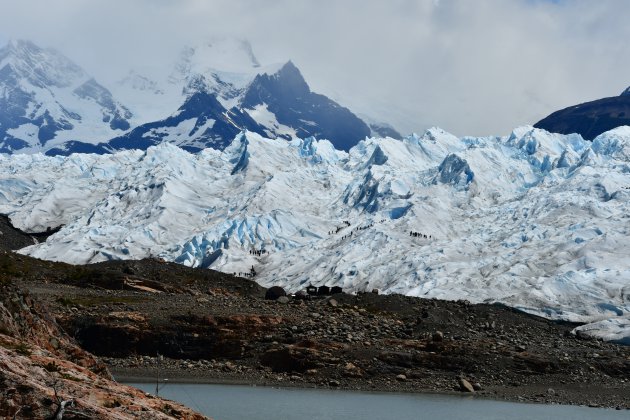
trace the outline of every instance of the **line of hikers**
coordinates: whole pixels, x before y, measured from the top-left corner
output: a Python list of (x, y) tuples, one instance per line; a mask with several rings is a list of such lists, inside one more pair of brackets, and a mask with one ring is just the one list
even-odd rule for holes
[(342, 221), (342, 223), (346, 226), (335, 227), (337, 228), (333, 231), (329, 231), (328, 234), (331, 235), (338, 233), (343, 229), (347, 227), (351, 226), (350, 222), (346, 220)]
[(261, 256), (262, 255), (267, 253), (268, 252), (264, 249), (260, 249), (262, 250), (250, 250), (249, 253), (251, 255)]
[(410, 232), (410, 236), (413, 237), (420, 237), (426, 239), (432, 239), (432, 236), (430, 235), (423, 234), (419, 232), (411, 231)]
[(255, 277), (257, 273), (256, 272), (253, 265), (252, 264), (250, 271), (248, 272), (233, 272), (233, 275), (236, 276), (238, 275), (240, 277)]
[(361, 226), (357, 227), (351, 231), (348, 235), (345, 235), (341, 238), (342, 240), (352, 236), (354, 232), (354, 231), (358, 231), (365, 230), (374, 226), (374, 223), (371, 223), (365, 226)]
[(360, 226), (355, 228), (354, 230), (356, 231), (360, 230), (364, 230), (370, 228), (374, 226), (374, 224), (373, 222), (365, 226)]

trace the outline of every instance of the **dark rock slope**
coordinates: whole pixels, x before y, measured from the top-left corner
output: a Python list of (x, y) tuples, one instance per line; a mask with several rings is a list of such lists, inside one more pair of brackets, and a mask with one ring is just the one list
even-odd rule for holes
[(0, 249), (5, 250), (16, 250), (36, 243), (35, 239), (30, 235), (19, 230), (13, 227), (9, 218), (5, 215), (0, 215)]
[(630, 95), (628, 89), (622, 95), (615, 97), (605, 98), (569, 107), (555, 112), (535, 124), (534, 126), (552, 132), (564, 134), (577, 133), (581, 135), (584, 139), (592, 140), (600, 134), (620, 126), (630, 125)]
[(59, 230), (59, 227), (51, 228), (44, 232), (31, 233), (27, 233), (15, 228), (12, 224), (8, 216), (4, 215), (0, 215), (0, 250), (17, 250), (44, 241)]
[(325, 96), (312, 92), (296, 66), (290, 60), (276, 73), (272, 75), (264, 74), (258, 75), (250, 85), (242, 101), (242, 108), (252, 109), (259, 105), (266, 105), (268, 110), (274, 114), (279, 123), (294, 128), (298, 137), (303, 138), (312, 137), (330, 140), (337, 149), (348, 150), (371, 133), (370, 128), (353, 113)]

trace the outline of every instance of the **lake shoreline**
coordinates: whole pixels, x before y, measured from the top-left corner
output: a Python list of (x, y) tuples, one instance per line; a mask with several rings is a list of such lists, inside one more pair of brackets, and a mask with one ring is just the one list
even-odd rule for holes
[[(627, 411), (569, 405), (525, 403), (473, 397), (464, 395), (452, 395), (436, 393), (415, 393), (373, 392), (316, 388), (247, 386), (215, 384), (190, 384), (172, 383), (160, 388), (160, 396), (195, 408), (201, 413), (222, 420), (267, 420), (271, 418), (279, 420), (299, 420), (313, 418), (324, 420), (379, 420), (393, 418), (400, 420), (415, 420), (419, 418), (474, 419), (481, 418), (485, 420), (616, 420), (627, 419)], [(151, 383), (134, 382), (126, 384), (135, 387), (150, 395), (155, 391), (155, 385)]]
[[(463, 392), (457, 389), (457, 378), (452, 378), (453, 389), (430, 387), (417, 387), (415, 381), (368, 381), (357, 379), (331, 384), (312, 381), (307, 378), (278, 374), (262, 371), (255, 375), (250, 372), (242, 374), (203, 371), (199, 369), (175, 368), (171, 367), (161, 370), (161, 383), (164, 387), (168, 384), (199, 384), (297, 389), (330, 390), (382, 394), (417, 394), (440, 395), (508, 402), (557, 405), (568, 405), (623, 410), (630, 410), (630, 393), (626, 391), (607, 403), (602, 403), (600, 397), (604, 394), (611, 394), (612, 390), (619, 392), (620, 388), (604, 389), (599, 385), (550, 383), (545, 385), (501, 387), (493, 386), (473, 392)], [(121, 367), (121, 363), (135, 364), (135, 359), (118, 360), (118, 366), (110, 366), (110, 371), (117, 382), (124, 383), (137, 383), (156, 384), (156, 369), (144, 369), (131, 366)], [(181, 362), (177, 361), (164, 360), (165, 365)], [(106, 363), (111, 363), (111, 359), (105, 359)]]

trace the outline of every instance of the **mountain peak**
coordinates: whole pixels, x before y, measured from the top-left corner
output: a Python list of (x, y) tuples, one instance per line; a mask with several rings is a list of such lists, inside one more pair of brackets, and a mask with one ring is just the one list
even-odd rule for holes
[(289, 60), (281, 67), (279, 71), (283, 71), (290, 72), (300, 73), (299, 69), (295, 65), (292, 61), (293, 60)]
[(575, 105), (556, 111), (534, 124), (534, 127), (546, 130), (550, 132), (566, 134), (575, 133), (579, 134), (585, 139), (592, 140), (601, 134), (620, 126), (630, 125), (630, 87), (619, 96), (603, 98)]
[(276, 72), (272, 74), (265, 73), (257, 75), (248, 87), (240, 105), (245, 109), (254, 110), (258, 113), (263, 109), (272, 113), (278, 125), (292, 127), (295, 132), (291, 135), (301, 138), (312, 137), (329, 140), (336, 147), (345, 151), (370, 134), (370, 129), (366, 124), (350, 111), (324, 96), (312, 92), (299, 70), (292, 61), (288, 61)]
[(18, 39), (10, 39), (4, 47), (0, 48), (0, 68), (16, 60), (23, 60), (26, 56), (37, 54), (42, 52), (43, 50), (30, 41)]
[(284, 90), (296, 93), (306, 94), (310, 92), (310, 88), (299, 70), (291, 60), (289, 60), (271, 77), (275, 79), (281, 84)]
[(191, 74), (199, 74), (206, 75), (216, 71), (236, 73), (250, 73), (261, 66), (254, 53), (251, 44), (247, 40), (228, 37), (222, 37), (220, 38), (214, 38), (207, 42), (196, 45), (185, 47), (182, 51), (173, 76), (177, 79), (185, 78)]
[(41, 52), (42, 48), (39, 47), (30, 40), (16, 39), (10, 39), (7, 44), (3, 49), (5, 49), (15, 54), (26, 52)]
[(40, 87), (50, 86), (65, 87), (82, 82), (88, 77), (83, 69), (59, 52), (51, 48), (42, 48), (31, 41), (18, 39), (19, 40), (10, 40), (4, 48), (0, 50), (0, 67), (10, 65), (14, 72), (21, 77), (26, 79), (34, 85)]

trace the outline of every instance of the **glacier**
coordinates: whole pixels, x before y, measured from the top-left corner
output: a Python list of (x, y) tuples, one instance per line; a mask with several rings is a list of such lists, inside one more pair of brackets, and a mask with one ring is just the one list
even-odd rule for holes
[(19, 252), (39, 258), (77, 264), (149, 257), (238, 274), (256, 270), (255, 280), (265, 286), (279, 285), (294, 291), (313, 285), (341, 286), (347, 292), (379, 291), (423, 297), (505, 304), (547, 318), (585, 323), (575, 332), (630, 344), (630, 177), (630, 127), (620, 127), (600, 135), (591, 143), (576, 135), (553, 134), (527, 126), (501, 137), (457, 137), (436, 127), (400, 140), (391, 138), (366, 138), (347, 152), (336, 150), (329, 141), (310, 138), (285, 141), (243, 131), (223, 150), (206, 149), (194, 155), (166, 142), (145, 150), (128, 150), (109, 155), (75, 154), (68, 156), (0, 155), (0, 213), (7, 214), (17, 228), (33, 232), (63, 226), (45, 242), (25, 248)]

